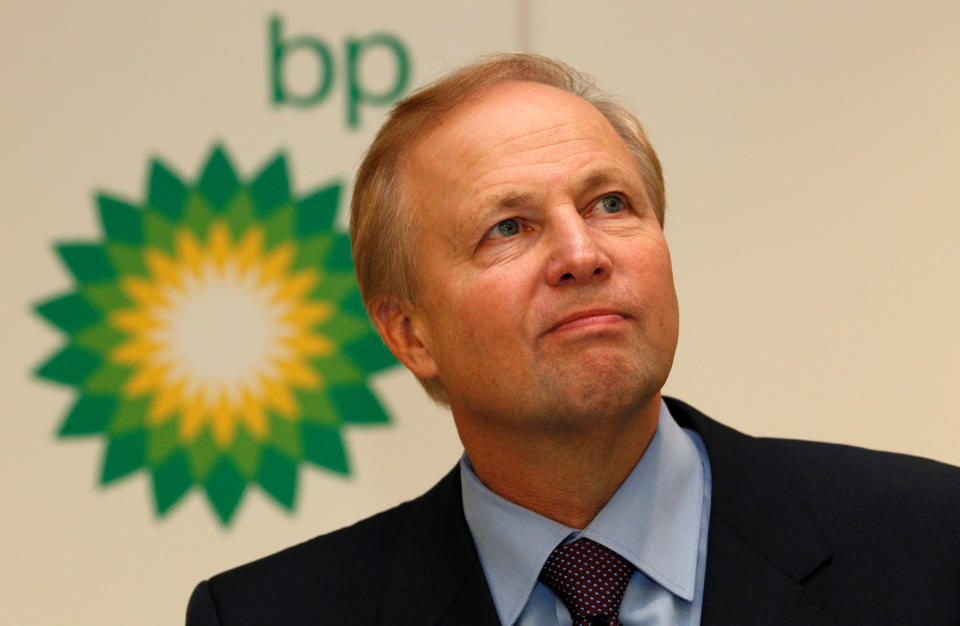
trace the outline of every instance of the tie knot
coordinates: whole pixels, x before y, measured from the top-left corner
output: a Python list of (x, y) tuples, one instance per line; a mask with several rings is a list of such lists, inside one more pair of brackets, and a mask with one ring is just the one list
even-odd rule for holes
[(569, 609), (575, 625), (597, 623), (597, 618), (607, 618), (601, 624), (619, 624), (617, 617), (622, 598), (634, 568), (631, 563), (615, 552), (589, 539), (584, 538), (556, 548), (548, 558), (538, 579), (555, 592)]

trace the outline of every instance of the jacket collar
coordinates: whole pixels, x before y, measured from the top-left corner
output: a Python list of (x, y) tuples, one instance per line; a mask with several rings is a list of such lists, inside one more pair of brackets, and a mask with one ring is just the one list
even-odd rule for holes
[(499, 625), (492, 598), (462, 511), (459, 467), (455, 467), (430, 491), (410, 503), (409, 512), (402, 525), (377, 623), (392, 626), (422, 626), (428, 624), (448, 625), (473, 624), (480, 626)]
[(832, 552), (823, 537), (809, 499), (796, 478), (773, 452), (756, 439), (714, 421), (681, 401), (666, 397), (670, 411), (681, 426), (695, 429), (702, 437), (709, 457), (713, 484), (702, 624), (836, 624), (841, 623), (808, 593), (802, 584), (829, 561)]

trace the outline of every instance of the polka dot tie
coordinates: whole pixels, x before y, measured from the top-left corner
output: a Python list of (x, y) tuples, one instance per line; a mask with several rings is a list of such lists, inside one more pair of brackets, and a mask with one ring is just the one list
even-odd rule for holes
[(625, 559), (615, 552), (589, 539), (584, 538), (556, 548), (548, 558), (538, 579), (556, 593), (570, 611), (574, 626), (621, 626), (618, 616), (621, 601), (634, 567)]

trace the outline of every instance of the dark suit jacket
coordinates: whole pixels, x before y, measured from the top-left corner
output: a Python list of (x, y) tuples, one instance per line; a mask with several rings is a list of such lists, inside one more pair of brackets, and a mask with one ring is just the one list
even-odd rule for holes
[[(923, 459), (836, 445), (750, 437), (721, 425), (677, 400), (666, 400), (679, 425), (697, 430), (704, 440), (712, 468), (713, 486), (702, 624), (781, 626), (827, 624), (960, 625), (960, 469)], [(456, 468), (425, 495), (361, 522), (213, 577), (196, 587), (188, 608), (187, 626), (294, 625), (499, 625), (480, 562), (462, 512), (459, 476)]]

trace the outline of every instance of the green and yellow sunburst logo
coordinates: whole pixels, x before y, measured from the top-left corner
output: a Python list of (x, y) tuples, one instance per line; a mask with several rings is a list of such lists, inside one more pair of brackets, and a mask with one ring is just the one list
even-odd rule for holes
[(286, 509), (294, 507), (299, 464), (303, 461), (345, 475), (350, 469), (340, 430), (347, 424), (384, 424), (389, 418), (366, 384), (370, 374), (396, 363), (368, 324), (354, 279), (348, 238), (334, 227), (342, 186), (336, 182), (302, 198), (292, 196), (284, 156), (277, 156), (248, 181), (241, 180), (223, 148), (215, 146), (195, 184), (189, 184), (158, 160), (151, 163), (145, 201), (140, 207), (101, 193), (97, 200), (104, 236), (99, 243), (59, 243), (55, 249), (76, 281), (76, 290), (38, 304), (36, 312), (68, 335), (66, 345), (38, 368), (37, 376), (76, 388), (76, 400), (59, 429), (60, 437), (99, 436), (107, 440), (100, 480), (105, 485), (141, 470), (151, 474), (156, 513), (163, 516), (195, 486), (203, 489), (222, 523), (230, 522), (249, 483), (256, 484)]

